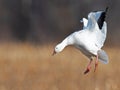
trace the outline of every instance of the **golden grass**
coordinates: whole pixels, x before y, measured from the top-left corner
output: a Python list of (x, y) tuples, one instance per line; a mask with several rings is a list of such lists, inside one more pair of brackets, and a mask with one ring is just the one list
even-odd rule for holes
[(87, 58), (81, 54), (78, 50), (75, 49), (70, 47), (66, 48), (63, 52), (54, 56), (51, 56), (54, 46), (55, 45), (37, 46), (31, 45), (27, 43), (23, 44), (8, 43), (6, 44), (0, 44), (0, 90), (120, 90), (120, 67), (119, 69), (120, 61), (120, 52), (119, 48), (108, 48), (106, 47), (105, 49), (109, 56), (110, 60), (109, 64), (105, 65), (100, 62), (98, 68), (96, 72), (94, 72), (94, 62), (93, 64), (91, 72), (86, 75), (83, 74), (84, 71), (88, 62)]

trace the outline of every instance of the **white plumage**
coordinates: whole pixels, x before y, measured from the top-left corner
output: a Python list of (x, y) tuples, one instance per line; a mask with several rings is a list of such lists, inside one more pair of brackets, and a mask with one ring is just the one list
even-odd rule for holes
[(83, 29), (79, 31), (77, 31), (73, 33), (67, 37), (60, 43), (56, 46), (53, 54), (61, 52), (66, 46), (71, 45), (75, 46), (77, 48), (85, 55), (90, 59), (90, 61), (85, 72), (84, 72), (85, 74), (90, 71), (91, 66), (90, 66), (93, 59), (92, 58), (92, 57), (96, 57), (95, 69), (95, 71), (98, 64), (98, 59), (102, 62), (106, 64), (108, 63), (108, 57), (104, 50), (101, 50), (101, 49), (103, 46), (106, 38), (107, 30), (107, 24), (105, 20), (106, 13), (108, 8), (107, 7), (105, 11), (92, 12), (88, 14), (88, 19), (84, 18), (81, 20), (80, 20), (83, 24)]

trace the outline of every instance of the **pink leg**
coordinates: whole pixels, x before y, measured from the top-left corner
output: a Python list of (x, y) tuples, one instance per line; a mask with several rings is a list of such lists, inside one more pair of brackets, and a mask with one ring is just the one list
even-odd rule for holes
[(91, 68), (92, 58), (87, 66), (87, 68), (84, 73), (85, 74), (87, 74), (90, 70)]
[(98, 68), (98, 55), (96, 56), (95, 67), (94, 71), (95, 73), (97, 66)]

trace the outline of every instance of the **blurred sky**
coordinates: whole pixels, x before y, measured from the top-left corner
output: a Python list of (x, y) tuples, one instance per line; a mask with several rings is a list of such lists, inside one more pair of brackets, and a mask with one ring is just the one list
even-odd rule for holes
[(106, 20), (108, 24), (108, 28), (107, 45), (120, 45), (119, 39), (120, 41), (120, 29), (119, 31), (120, 25), (119, 26), (120, 20), (120, 14), (119, 10), (120, 6), (120, 0), (0, 0), (0, 42), (7, 41), (25, 41), (41, 43), (51, 43), (56, 41), (59, 42), (71, 33), (80, 29), (82, 29), (82, 23), (79, 22), (80, 19), (84, 17), (87, 17), (88, 13), (92, 11), (103, 10), (107, 7), (105, 6), (109, 6), (109, 9)]

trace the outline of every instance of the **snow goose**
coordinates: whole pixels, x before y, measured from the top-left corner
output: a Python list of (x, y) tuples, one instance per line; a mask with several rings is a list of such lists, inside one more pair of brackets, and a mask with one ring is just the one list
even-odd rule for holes
[(71, 45), (72, 45), (79, 49), (83, 54), (89, 58), (89, 60), (90, 60), (84, 73), (85, 74), (89, 72), (91, 68), (91, 64), (93, 60), (93, 57), (96, 57), (95, 65), (95, 69), (94, 70), (95, 72), (98, 65), (98, 62), (99, 60), (105, 64), (109, 63), (108, 62), (108, 57), (105, 51), (100, 48), (102, 48), (106, 38), (107, 30), (107, 24), (105, 20), (106, 15), (108, 8), (108, 7), (103, 11), (90, 12), (88, 15), (88, 19), (84, 18), (80, 21), (83, 22), (83, 29), (75, 32), (70, 35), (63, 40), (62, 42), (57, 45), (56, 46), (54, 50), (53, 55), (62, 51), (66, 46)]

